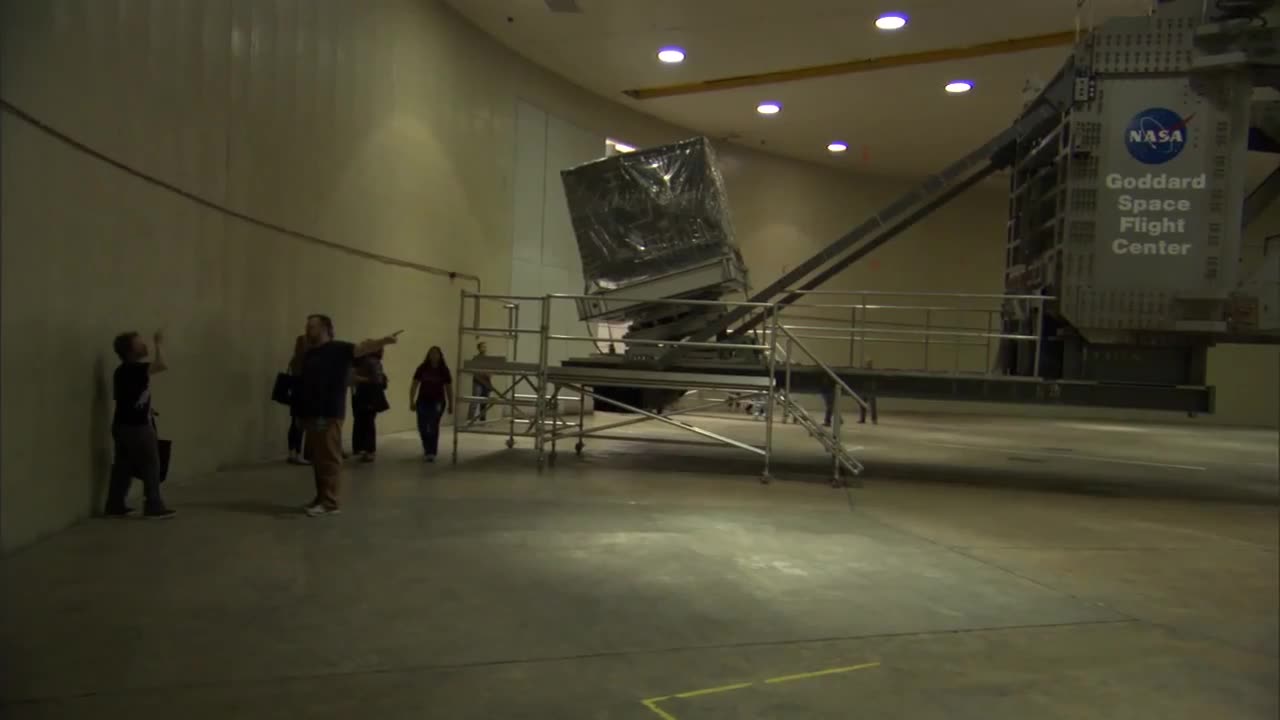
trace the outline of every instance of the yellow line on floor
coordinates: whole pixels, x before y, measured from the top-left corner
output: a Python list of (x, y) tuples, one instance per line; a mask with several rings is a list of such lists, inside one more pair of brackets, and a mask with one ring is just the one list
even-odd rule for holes
[(673, 695), (650, 698), (642, 701), (643, 705), (664, 720), (677, 720), (674, 716), (658, 706), (660, 702), (673, 699), (686, 699), (721, 693), (751, 687), (754, 683), (747, 682), (683, 692)]
[(783, 676), (767, 679), (763, 682), (767, 684), (773, 684), (793, 681), (818, 677), (823, 676), (850, 672), (878, 667), (880, 666), (880, 662), (874, 662), (851, 666), (835, 668), (805, 673)]
[[(663, 720), (678, 720), (673, 715), (661, 708), (658, 704), (665, 701), (675, 699), (687, 699), (732, 691), (752, 687), (755, 683), (745, 682), (684, 692), (672, 695), (649, 698), (641, 701), (643, 705)], [(834, 668), (805, 673), (777, 677), (764, 680), (764, 684), (774, 684), (812, 678), (873, 668), (881, 666), (879, 662), (873, 662), (850, 666)]]
[(642, 704), (663, 720), (678, 720), (674, 716), (661, 709), (657, 704), (660, 700), (668, 698), (659, 698), (655, 699), (644, 700)]
[(685, 699), (735, 690), (742, 689), (749, 687), (754, 683), (748, 682), (691, 691), (677, 694), (672, 697), (676, 698)]

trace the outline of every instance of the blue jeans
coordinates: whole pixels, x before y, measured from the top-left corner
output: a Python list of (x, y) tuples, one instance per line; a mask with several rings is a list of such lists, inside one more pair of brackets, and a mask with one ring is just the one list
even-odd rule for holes
[(438, 455), (438, 449), (440, 430), (440, 423), (444, 413), (445, 405), (443, 401), (420, 401), (416, 408), (418, 430), (422, 444), (424, 455), (432, 457)]

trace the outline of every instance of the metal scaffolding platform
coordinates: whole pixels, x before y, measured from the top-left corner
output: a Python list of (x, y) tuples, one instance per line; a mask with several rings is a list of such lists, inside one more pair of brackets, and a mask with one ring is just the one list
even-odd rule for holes
[[(1037, 325), (1033, 335), (1000, 332), (993, 321), (1013, 303), (1017, 313), (1036, 313), (1049, 297), (926, 293), (830, 293), (794, 291), (816, 301), (792, 301), (760, 310), (769, 320), (745, 342), (628, 340), (662, 349), (685, 346), (689, 351), (675, 366), (643, 367), (625, 355), (597, 353), (550, 362), (553, 345), (597, 343), (599, 336), (552, 332), (552, 306), (582, 301), (581, 294), (526, 297), (462, 294), (458, 347), (470, 336), (507, 341), (506, 354), (458, 360), (459, 376), (483, 374), (503, 380), (490, 396), (462, 393), (462, 381), (455, 384), (455, 408), (479, 403), (504, 409), (505, 417), (454, 425), (454, 462), (458, 457), (460, 437), (469, 434), (505, 435), (508, 448), (527, 437), (537, 452), (538, 469), (556, 462), (560, 445), (569, 441), (580, 456), (591, 439), (722, 446), (751, 454), (763, 461), (762, 480), (770, 479), (776, 420), (801, 425), (830, 461), (832, 484), (841, 486), (864, 470), (842, 437), (841, 407), (870, 409), (867, 398), (908, 398), (928, 400), (1126, 408), (1201, 413), (1213, 411), (1213, 388), (1045, 380), (1001, 374), (999, 356), (1022, 348), (1030, 364), (1038, 365), (1040, 349), (1049, 341)], [(765, 426), (763, 446), (691, 423), (692, 414), (739, 402), (758, 403)], [(656, 422), (697, 436), (686, 440), (615, 432), (644, 422)], [(831, 428), (815, 420), (800, 400), (805, 395), (821, 395), (830, 410)], [(627, 414), (617, 420), (587, 423), (588, 405)], [(493, 304), (506, 311), (507, 323), (482, 324), (484, 304)], [(520, 305), (533, 306), (539, 320), (536, 329), (519, 325)], [(520, 337), (526, 336), (525, 355), (536, 355), (537, 361), (523, 360), (518, 352)], [(644, 302), (689, 305), (700, 301), (648, 299)], [(872, 367), (875, 357), (893, 359), (885, 369)], [(913, 368), (907, 361), (914, 352), (922, 362)], [(722, 306), (757, 304), (715, 301)]]
[[(556, 462), (559, 443), (573, 440), (575, 453), (582, 455), (588, 439), (600, 439), (723, 446), (746, 452), (763, 460), (762, 481), (769, 481), (775, 417), (783, 417), (805, 426), (832, 461), (832, 484), (842, 484), (864, 469), (841, 440), (841, 419), (837, 416), (829, 430), (814, 422), (778, 378), (778, 367), (788, 368), (800, 341), (775, 322), (756, 344), (733, 343), (649, 341), (656, 346), (684, 345), (702, 352), (756, 353), (759, 363), (729, 365), (726, 372), (711, 372), (702, 367), (687, 372), (611, 365), (601, 367), (568, 360), (556, 366), (549, 362), (551, 344), (596, 342), (595, 336), (558, 334), (551, 331), (552, 304), (577, 302), (588, 296), (550, 295), (541, 298), (474, 294), (463, 291), (461, 298), (457, 365), (461, 375), (484, 375), (506, 379), (490, 396), (462, 393), (462, 381), (455, 382), (455, 408), (478, 404), (506, 409), (506, 417), (485, 422), (454, 422), (453, 459), (457, 463), (460, 437), (468, 434), (505, 435), (509, 449), (526, 436), (533, 441), (539, 469)], [(765, 443), (758, 446), (686, 421), (691, 413), (742, 401), (764, 404)], [(645, 407), (603, 392), (601, 388), (671, 391), (676, 398), (687, 398), (708, 390), (725, 395), (687, 407)], [(460, 352), (467, 337), (494, 338), (509, 341), (512, 358), (487, 356), (464, 360)], [(656, 422), (691, 433), (698, 438), (683, 440), (611, 432), (646, 422)], [(837, 408), (842, 400), (866, 407), (866, 403), (816, 356), (809, 357), (815, 368), (824, 368)], [(588, 402), (631, 416), (615, 421), (588, 425), (585, 415)], [(519, 361), (519, 340), (522, 335), (536, 336), (537, 362)], [(486, 303), (501, 307), (506, 313), (506, 328), (482, 323)], [(540, 319), (537, 329), (520, 327), (520, 306), (533, 304)], [(649, 303), (699, 304), (690, 300), (645, 300)], [(562, 412), (566, 400), (577, 404), (577, 414)], [(778, 341), (787, 337), (788, 349), (784, 351)]]

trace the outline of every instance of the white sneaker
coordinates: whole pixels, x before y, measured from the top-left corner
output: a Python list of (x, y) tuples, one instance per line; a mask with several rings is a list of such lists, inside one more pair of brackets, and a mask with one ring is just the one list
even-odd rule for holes
[(312, 505), (304, 509), (304, 512), (310, 517), (319, 517), (327, 515), (331, 515), (340, 514), (341, 510), (338, 508), (328, 508), (322, 505)]

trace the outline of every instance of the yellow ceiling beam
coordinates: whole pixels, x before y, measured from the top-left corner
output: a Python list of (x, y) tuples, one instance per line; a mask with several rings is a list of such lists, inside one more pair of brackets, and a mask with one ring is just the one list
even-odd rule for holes
[(1009, 39), (981, 44), (870, 58), (844, 62), (657, 87), (627, 90), (623, 94), (639, 100), (703, 93), (876, 71), (893, 68), (1001, 55), (1075, 44), (1077, 36), (1075, 30)]

